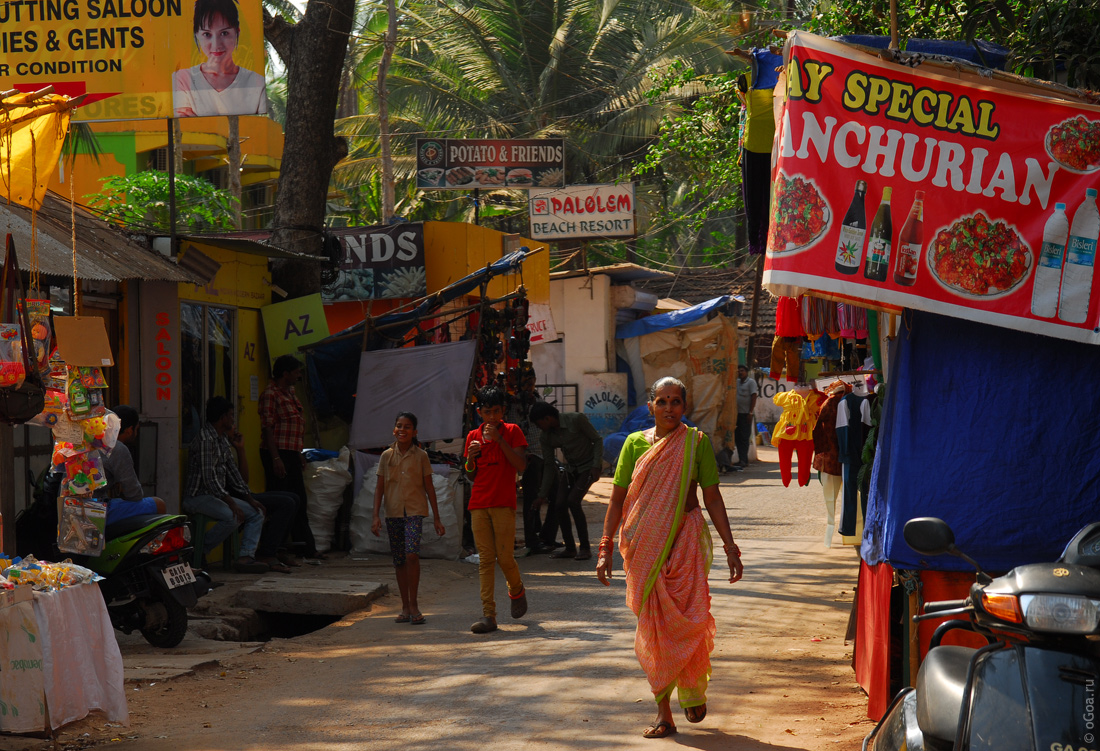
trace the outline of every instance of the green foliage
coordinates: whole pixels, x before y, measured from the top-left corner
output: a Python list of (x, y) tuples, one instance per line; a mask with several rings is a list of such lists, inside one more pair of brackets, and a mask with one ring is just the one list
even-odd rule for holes
[[(125, 176), (111, 176), (101, 179), (102, 192), (85, 196), (91, 207), (107, 220), (124, 226), (135, 231), (153, 231), (166, 232), (170, 231), (169, 192), (169, 181), (167, 173), (154, 170), (148, 170)], [(205, 179), (178, 174), (174, 177), (177, 213), (176, 231), (193, 232), (237, 229), (233, 223), (235, 199), (225, 191), (218, 189)]]

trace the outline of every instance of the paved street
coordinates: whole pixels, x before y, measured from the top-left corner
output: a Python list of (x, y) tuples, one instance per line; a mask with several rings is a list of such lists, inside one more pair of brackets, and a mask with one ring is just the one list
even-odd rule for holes
[[(104, 720), (92, 718), (61, 731), (62, 748), (108, 745), (115, 748), (160, 750), (255, 749), (481, 749), (561, 749), (654, 748), (654, 744), (735, 750), (855, 748), (871, 726), (864, 718), (865, 699), (853, 680), (850, 648), (843, 641), (857, 568), (853, 549), (822, 546), (823, 515), (817, 480), (806, 489), (782, 489), (773, 452), (764, 450), (761, 463), (744, 473), (723, 476), (723, 492), (746, 563), (745, 580), (730, 586), (720, 559), (711, 574), (713, 609), (718, 626), (707, 720), (691, 726), (677, 712), (679, 733), (665, 742), (642, 739), (639, 733), (655, 714), (650, 693), (633, 653), (634, 618), (625, 606), (620, 564), (612, 588), (601, 587), (592, 575), (593, 562), (553, 561), (543, 556), (520, 560), (532, 608), (522, 621), (501, 617), (501, 630), (489, 636), (473, 636), (467, 628), (479, 615), (476, 566), (460, 562), (425, 561), (420, 603), (429, 623), (419, 628), (392, 622), (400, 603), (393, 594), (325, 629), (293, 639), (270, 641), (254, 653), (238, 651), (176, 679), (153, 679), (128, 670), (131, 728), (104, 727)], [(338, 560), (296, 570), (295, 578), (327, 577), (385, 582), (396, 592), (388, 559)], [(610, 484), (605, 478), (586, 511), (596, 538)], [(47, 748), (42, 742), (0, 736), (0, 751)], [(226, 574), (228, 591), (255, 578)], [(142, 651), (136, 640), (123, 639), (124, 655)], [(506, 604), (503, 582), (498, 579), (498, 602)]]

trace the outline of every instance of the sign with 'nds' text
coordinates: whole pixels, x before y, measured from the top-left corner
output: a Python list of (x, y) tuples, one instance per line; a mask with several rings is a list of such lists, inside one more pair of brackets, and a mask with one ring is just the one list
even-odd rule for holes
[(927, 311), (1077, 341), (1100, 344), (1100, 295), (1094, 270), (1100, 225), (1096, 194), (1100, 184), (1100, 106), (1026, 85), (1000, 89), (994, 80), (929, 66), (906, 67), (806, 33), (791, 32), (785, 47), (786, 100), (779, 125), (764, 282), (775, 295), (809, 289)]
[(422, 222), (341, 229), (331, 231), (341, 244), (337, 275), (334, 281), (322, 287), (322, 296), (326, 302), (404, 298), (418, 298), (426, 295), (426, 277), (424, 243), (424, 228)]
[(542, 240), (554, 240), (572, 238), (631, 237), (636, 233), (634, 211), (634, 183), (595, 185), (573, 185), (558, 189), (533, 189), (529, 191), (530, 238)]
[[(0, 3), (0, 90), (34, 91), (52, 85), (56, 93), (72, 97), (86, 95), (83, 105), (74, 112), (73, 121), (145, 119), (194, 116), (267, 114), (262, 14), (259, 0), (199, 4), (191, 0), (7, 0)], [(195, 19), (196, 6), (203, 17)]]

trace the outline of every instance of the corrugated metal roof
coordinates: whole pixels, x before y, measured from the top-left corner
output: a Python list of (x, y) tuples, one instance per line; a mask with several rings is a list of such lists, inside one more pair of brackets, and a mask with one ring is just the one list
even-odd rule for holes
[[(140, 280), (200, 283), (198, 279), (172, 261), (100, 219), (78, 204), (75, 209), (77, 258), (77, 273), (80, 278), (107, 281)], [(38, 269), (44, 275), (72, 278), (73, 273), (72, 225), (69, 201), (55, 193), (48, 191), (36, 219)], [(11, 232), (15, 243), (20, 269), (31, 270), (31, 211), (24, 207), (0, 201), (0, 233)]]

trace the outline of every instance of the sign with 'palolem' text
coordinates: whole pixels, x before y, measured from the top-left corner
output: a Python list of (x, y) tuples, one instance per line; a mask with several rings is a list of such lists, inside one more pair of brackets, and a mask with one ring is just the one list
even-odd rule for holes
[(540, 240), (554, 240), (572, 238), (632, 237), (636, 234), (634, 210), (634, 183), (619, 184), (573, 185), (558, 189), (530, 189), (529, 197), (530, 238)]

